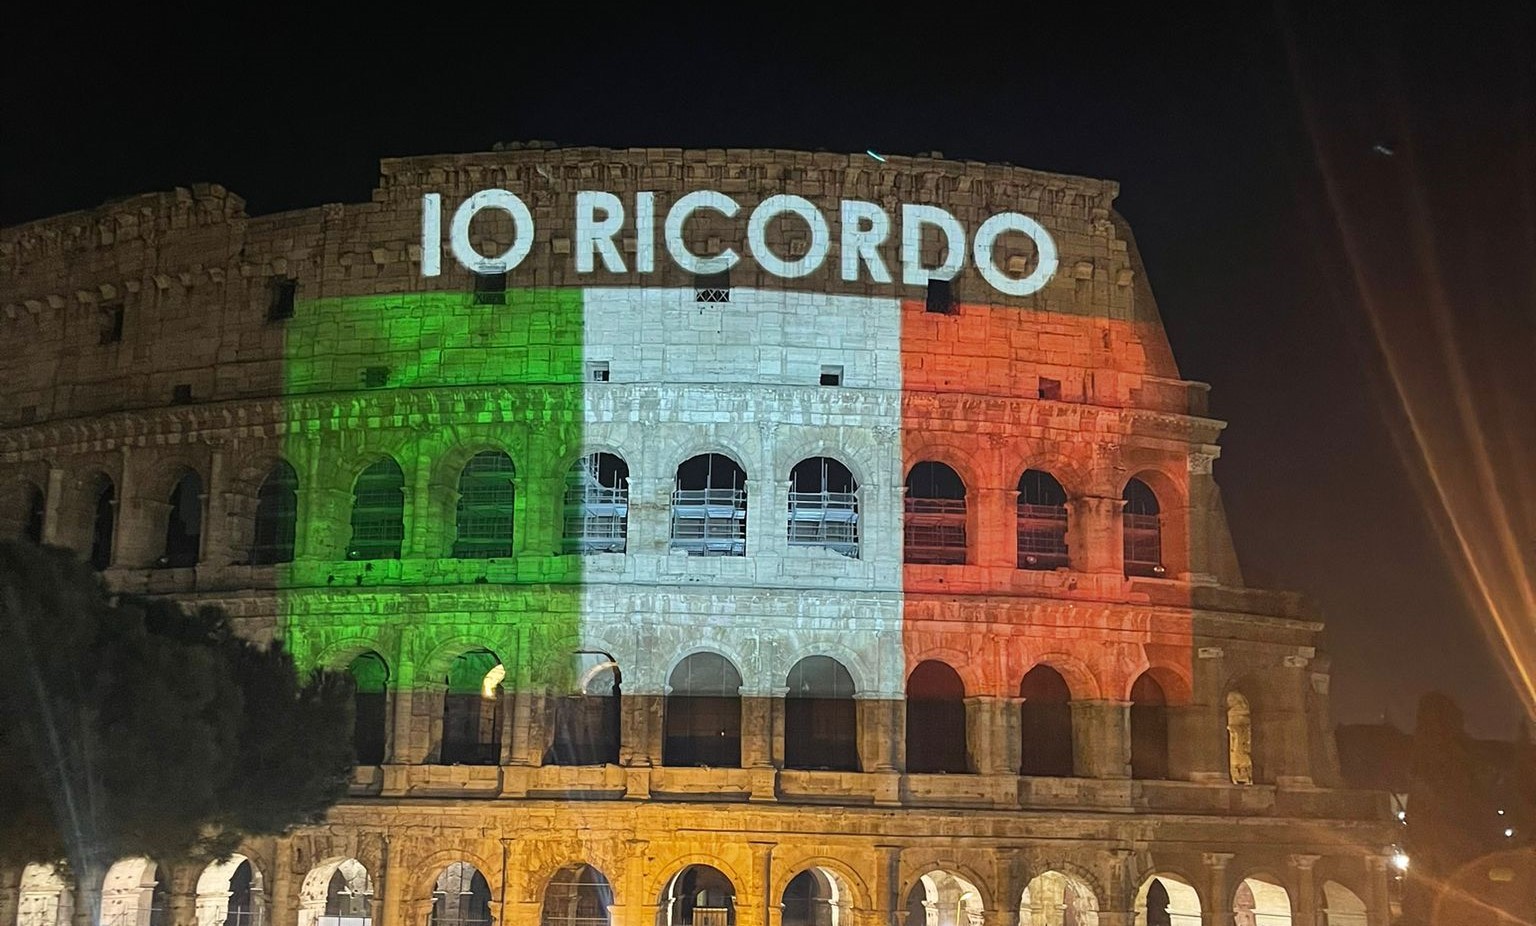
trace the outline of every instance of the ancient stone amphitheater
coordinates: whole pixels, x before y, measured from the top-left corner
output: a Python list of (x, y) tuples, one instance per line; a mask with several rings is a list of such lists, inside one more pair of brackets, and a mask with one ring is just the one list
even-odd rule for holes
[[(324, 825), (252, 842), (225, 864), (125, 858), (106, 878), (105, 919), (119, 926), (532, 926), (1126, 926), (1134, 924), (1387, 924), (1390, 910), (1385, 797), (1341, 789), (1332, 748), (1319, 618), (1298, 596), (1244, 586), (1212, 473), (1222, 423), (1207, 416), (1205, 386), (1181, 379), (1113, 183), (999, 165), (781, 151), (604, 150), (530, 144), (479, 154), (385, 160), (371, 201), (249, 217), (239, 197), (215, 185), (142, 195), (0, 231), (0, 531), (78, 549), (115, 587), (222, 605), (252, 638), (284, 640), (303, 664), (349, 668), (358, 679), (355, 785)], [(70, 894), (60, 872), (40, 865), (0, 874), (0, 924), (67, 924)]]

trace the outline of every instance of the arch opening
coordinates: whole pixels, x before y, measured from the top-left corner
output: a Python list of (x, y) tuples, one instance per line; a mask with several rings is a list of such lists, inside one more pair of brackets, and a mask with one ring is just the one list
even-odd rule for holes
[(858, 486), (850, 470), (838, 460), (827, 457), (815, 457), (800, 461), (791, 471), (788, 507), (788, 542), (790, 546), (820, 546), (857, 560), (859, 556), (859, 521)]
[(485, 765), (500, 765), (502, 732), (501, 713), (505, 668), (494, 654), (484, 649), (475, 649), (458, 656), (449, 668), (444, 696), (440, 764)]
[(513, 549), (515, 486), (515, 469), (509, 455), (499, 451), (481, 451), (470, 458), (461, 471), (458, 484), (458, 499), (456, 511), (456, 536), (452, 553), (454, 558), (491, 558), (512, 556)]
[(388, 689), (389, 673), (388, 666), (378, 653), (370, 651), (358, 655), (349, 665), (348, 670), (354, 681), (354, 722), (353, 741), (356, 765), (380, 765), (385, 761), (388, 724)]
[(956, 471), (944, 463), (924, 461), (914, 465), (907, 476), (904, 506), (904, 562), (916, 564), (962, 565), (967, 561), (966, 510), (966, 487)]
[(1325, 882), (1322, 887), (1323, 921), (1324, 926), (1367, 926), (1368, 922), (1366, 907), (1362, 900), (1351, 890), (1332, 880)]
[(822, 867), (813, 867), (800, 872), (786, 885), (781, 900), (782, 926), (849, 926), (852, 922), (851, 894), (839, 875), (830, 869)]
[(1250, 877), (1244, 879), (1236, 888), (1233, 905), (1234, 926), (1291, 926), (1291, 905), (1288, 892), (1277, 883), (1259, 877)]
[(299, 907), (296, 926), (371, 926), (374, 888), (367, 870), (356, 858), (332, 859), (315, 867), (306, 876), (300, 890)]
[(562, 868), (552, 876), (545, 889), (541, 917), (541, 926), (609, 926), (611, 919), (610, 909), (614, 901), (611, 885), (604, 875), (589, 864), (572, 864)]
[(168, 881), (157, 862), (140, 857), (120, 860), (109, 868), (103, 882), (101, 902), (101, 923), (105, 926), (169, 926), (170, 918)]
[(116, 507), (115, 485), (110, 478), (103, 474), (97, 478), (92, 491), (92, 515), (89, 548), (89, 563), (99, 571), (108, 568), (112, 562), (114, 550), (115, 517)]
[(72, 885), (55, 865), (32, 863), (25, 866), (22, 872), (18, 893), (17, 926), (70, 926), (73, 916), (73, 892)]
[(712, 453), (695, 456), (678, 466), (672, 500), (671, 548), (700, 556), (745, 556), (748, 502), (745, 471), (729, 458), (721, 454)]
[(383, 457), (364, 469), (354, 484), (351, 524), (352, 531), (347, 558), (356, 560), (400, 559), (404, 533), (404, 475), (398, 464), (391, 457)]
[(433, 904), (427, 918), (427, 926), (488, 926), (491, 922), (491, 892), (486, 878), (476, 867), (460, 860), (449, 865), (437, 876), (433, 891)]
[(1145, 879), (1138, 890), (1134, 903), (1135, 926), (1202, 926), (1202, 917), (1198, 894), (1193, 887), (1180, 878), (1166, 874), (1155, 874)]
[(621, 744), (621, 671), (611, 655), (599, 652), (577, 652), (571, 655), (571, 681), (565, 693), (557, 697), (554, 705), (553, 734), (543, 762), (548, 765), (577, 766), (618, 764)]
[(1226, 695), (1226, 728), (1230, 779), (1234, 784), (1245, 785), (1254, 783), (1253, 732), (1250, 705), (1245, 696), (1235, 690)]
[(1167, 699), (1164, 690), (1149, 670), (1141, 674), (1132, 685), (1130, 715), (1131, 749), (1131, 765), (1132, 777), (1138, 779), (1165, 779), (1169, 777)]
[(200, 558), (203, 491), (202, 479), (194, 472), (186, 472), (175, 484), (168, 498), (169, 510), (166, 525), (162, 555), (156, 565), (168, 568), (183, 568), (196, 565)]
[(225, 861), (211, 863), (204, 868), (196, 884), (196, 919), (199, 926), (262, 926), (266, 918), (266, 896), (262, 878), (250, 860), (243, 855), (235, 854)]
[(981, 895), (975, 884), (960, 875), (944, 870), (933, 870), (921, 876), (908, 894), (906, 901), (907, 918), (905, 926), (982, 926), (984, 913)]
[(816, 655), (803, 658), (793, 666), (787, 678), (784, 737), (784, 760), (786, 768), (855, 771), (859, 769), (857, 734), (857, 709), (853, 680), (845, 666), (829, 656)]
[(906, 761), (908, 772), (961, 774), (969, 772), (964, 683), (956, 671), (942, 661), (928, 660), (918, 664), (909, 676), (907, 684)]
[(1048, 473), (1031, 469), (1023, 473), (1018, 484), (1016, 545), (1018, 568), (1044, 570), (1063, 568), (1068, 566), (1066, 493), (1058, 481)]
[(1021, 739), (1022, 751), (1020, 773), (1027, 776), (1071, 777), (1074, 773), (1074, 743), (1069, 689), (1061, 674), (1047, 664), (1034, 666), (1020, 682)]
[(735, 889), (729, 879), (717, 869), (707, 865), (689, 865), (669, 880), (658, 901), (657, 926), (736, 926)]
[(24, 506), (21, 537), (35, 544), (42, 544), (46, 514), (46, 497), (42, 489), (27, 482), (24, 486)]
[(1159, 577), (1167, 573), (1162, 563), (1160, 506), (1156, 495), (1148, 485), (1139, 479), (1131, 478), (1124, 489), (1121, 497), (1125, 503), (1122, 513), (1124, 571), (1126, 576)]
[(256, 565), (267, 565), (291, 562), (294, 557), (298, 501), (297, 497), (298, 481), (297, 474), (293, 467), (285, 461), (279, 460), (265, 478), (258, 490), (254, 519), (253, 541), (250, 562)]
[(741, 676), (729, 659), (715, 653), (699, 652), (687, 656), (670, 674), (664, 706), (663, 766), (740, 767), (741, 700)]
[(629, 482), (629, 468), (623, 459), (611, 453), (592, 453), (578, 460), (567, 474), (564, 510), (563, 548), (566, 553), (582, 554), (595, 553), (624, 553), (627, 547), (627, 525)]
[(1033, 878), (1025, 888), (1021, 896), (1019, 911), (1020, 926), (1098, 926), (1098, 900), (1090, 886), (1078, 877), (1055, 870), (1048, 870)]

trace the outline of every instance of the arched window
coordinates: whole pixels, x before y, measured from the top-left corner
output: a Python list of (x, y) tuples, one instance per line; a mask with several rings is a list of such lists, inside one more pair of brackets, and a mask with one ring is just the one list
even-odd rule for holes
[(114, 483), (108, 476), (100, 475), (96, 481), (92, 495), (93, 516), (91, 525), (89, 561), (93, 568), (102, 571), (111, 565), (113, 554), (116, 503)]
[(222, 926), (261, 926), (261, 908), (258, 895), (254, 892), (254, 870), (249, 860), (242, 860), (230, 877), (226, 911)]
[(859, 557), (859, 514), (856, 482), (850, 470), (837, 460), (825, 457), (815, 457), (800, 462), (791, 471), (788, 510), (788, 542), (790, 546), (821, 546), (853, 558)]
[(169, 892), (169, 873), (151, 859), (138, 857), (119, 860), (108, 869), (102, 885), (100, 922), (124, 926), (168, 926), (170, 918), (168, 898)]
[(444, 700), (442, 744), (440, 754), (442, 764), (495, 765), (500, 764), (502, 686), (505, 670), (497, 657), (486, 649), (469, 651), (456, 658), (450, 668)]
[(513, 548), (514, 468), (511, 458), (507, 454), (497, 451), (483, 451), (473, 455), (461, 472), (458, 485), (457, 532), (452, 554), (456, 558), (490, 558), (511, 556)]
[(44, 492), (36, 486), (28, 484), (25, 489), (25, 500), (26, 508), (22, 536), (33, 543), (38, 544), (42, 542), (46, 511), (46, 500)]
[(279, 460), (265, 478), (258, 490), (254, 521), (253, 543), (250, 563), (257, 565), (266, 565), (290, 562), (294, 559), (298, 477), (294, 468), (285, 461)]
[(664, 709), (663, 765), (731, 768), (740, 766), (741, 676), (729, 660), (715, 653), (701, 652), (688, 655), (671, 673)]
[(1044, 664), (1036, 666), (1024, 676), (1020, 686), (1022, 755), (1021, 775), (1068, 777), (1074, 774), (1073, 735), (1069, 690), (1064, 678), (1054, 669)]
[(568, 553), (622, 553), (626, 551), (629, 478), (629, 471), (624, 459), (610, 453), (592, 453), (578, 460), (568, 473), (564, 505), (563, 549)]
[(1236, 926), (1290, 926), (1292, 919), (1292, 907), (1288, 892), (1279, 884), (1262, 877), (1249, 877), (1240, 882), (1234, 894), (1233, 911), (1233, 920)]
[(164, 544), (164, 552), (159, 565), (171, 568), (181, 568), (195, 565), (199, 560), (202, 507), (202, 482), (197, 474), (188, 472), (179, 479), (172, 490), (168, 499), (169, 507)]
[(261, 877), (249, 859), (235, 853), (226, 860), (211, 862), (205, 866), (196, 883), (196, 922), (202, 926), (263, 926), (266, 899)]
[(692, 865), (682, 870), (668, 882), (658, 903), (657, 926), (735, 926), (734, 887), (728, 878), (715, 868), (704, 865)]
[(906, 485), (904, 541), (905, 562), (919, 564), (964, 564), (966, 560), (966, 489), (958, 474), (944, 463), (926, 461), (917, 463), (908, 474)]
[(1123, 521), (1124, 568), (1126, 576), (1161, 576), (1165, 574), (1161, 553), (1160, 509), (1157, 497), (1145, 483), (1133, 477), (1127, 484), (1123, 492), (1124, 505)]
[(965, 773), (969, 771), (964, 684), (955, 670), (943, 662), (929, 660), (920, 663), (909, 676), (907, 687), (906, 762), (909, 771), (919, 773)]
[(23, 868), (18, 889), (18, 902), (16, 926), (72, 926), (74, 892), (56, 865), (29, 863)]
[(1202, 913), (1198, 894), (1194, 888), (1177, 876), (1161, 873), (1146, 877), (1138, 890), (1134, 905), (1135, 923), (1139, 926), (1203, 926)]
[(1017, 518), (1017, 561), (1019, 569), (1053, 569), (1068, 566), (1066, 493), (1054, 477), (1042, 471), (1030, 469), (1024, 472), (1018, 483)]
[(352, 534), (347, 558), (357, 560), (399, 559), (404, 533), (404, 478), (401, 469), (392, 458), (384, 457), (366, 468), (358, 477), (354, 486), (354, 498), (351, 522)]
[(1149, 672), (1144, 672), (1135, 682), (1131, 691), (1130, 725), (1131, 739), (1131, 761), (1132, 777), (1139, 779), (1166, 779), (1169, 773), (1168, 752), (1167, 703), (1163, 688)]
[(1232, 691), (1226, 695), (1226, 725), (1230, 779), (1235, 784), (1245, 785), (1254, 783), (1254, 767), (1252, 749), (1252, 722), (1249, 702), (1240, 692)]
[(788, 676), (785, 710), (784, 747), (785, 767), (793, 769), (824, 769), (856, 772), (859, 768), (857, 741), (857, 717), (853, 681), (847, 669), (838, 660), (818, 655), (804, 658), (795, 664)]
[(678, 467), (672, 502), (671, 546), (694, 555), (719, 556), (745, 556), (747, 505), (746, 474), (735, 462), (720, 454), (704, 454), (689, 459)]
[(618, 764), (620, 751), (621, 677), (617, 663), (607, 653), (579, 652), (574, 655), (570, 687), (554, 704), (554, 734), (544, 758), (545, 765), (573, 766)]
[(614, 902), (613, 893), (610, 883), (598, 870), (587, 864), (567, 865), (555, 873), (546, 886), (540, 926), (608, 926), (611, 920), (610, 909)]
[[(980, 892), (974, 883), (953, 872), (937, 869), (922, 875), (909, 891), (906, 901), (906, 926), (981, 926), (984, 922), (984, 910)], [(1027, 921), (1021, 921), (1021, 926), (1035, 926)]]
[(1091, 887), (1079, 878), (1055, 870), (1047, 870), (1031, 880), (1022, 893), (1019, 911), (1019, 926), (1098, 926), (1098, 901)]
[(433, 889), (433, 905), (428, 917), (428, 926), (489, 926), (491, 919), (490, 911), (491, 895), (487, 880), (474, 866), (466, 862), (456, 862), (446, 867), (438, 876)]
[(378, 653), (368, 652), (357, 656), (348, 667), (355, 684), (354, 705), (354, 748), (357, 765), (366, 766), (383, 764), (385, 757), (387, 734), (387, 709), (388, 667)]
[[(852, 922), (852, 896), (843, 879), (829, 868), (813, 867), (800, 872), (786, 885), (782, 899), (782, 926), (849, 926)], [(911, 926), (922, 926), (918, 922)]]
[[(326, 884), (323, 914), (318, 919), (317, 926), (371, 926), (373, 887), (367, 870), (356, 859), (347, 859), (336, 864)], [(304, 919), (301, 912), (300, 923)]]

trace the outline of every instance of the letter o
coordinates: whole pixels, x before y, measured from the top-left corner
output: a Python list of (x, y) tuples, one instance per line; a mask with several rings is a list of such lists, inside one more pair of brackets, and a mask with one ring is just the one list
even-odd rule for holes
[[(998, 291), (1010, 296), (1028, 296), (1043, 288), (1054, 275), (1058, 266), (1058, 255), (1054, 240), (1046, 229), (1034, 219), (1018, 213), (1006, 212), (989, 217), (977, 230), (973, 243), (974, 262), (984, 279)], [(1015, 280), (997, 268), (991, 256), (997, 237), (1008, 231), (1022, 232), (1034, 241), (1038, 254), (1037, 266), (1027, 277)]]
[[(805, 276), (817, 270), (826, 257), (830, 247), (830, 232), (826, 220), (810, 201), (792, 194), (780, 194), (769, 197), (758, 204), (749, 219), (748, 232), (749, 246), (759, 265), (773, 275), (784, 278), (796, 278)], [(783, 260), (770, 250), (766, 241), (766, 229), (772, 218), (783, 213), (790, 213), (798, 217), (808, 225), (811, 235), (811, 242), (804, 256), (792, 261)]]
[[(450, 229), (450, 246), (455, 257), (461, 265), (475, 273), (488, 274), (504, 273), (516, 267), (530, 253), (533, 243), (534, 225), (532, 216), (525, 204), (513, 193), (500, 189), (491, 189), (478, 192), (462, 203), (455, 212)], [(498, 209), (507, 213), (513, 221), (514, 241), (500, 257), (487, 257), (478, 253), (470, 242), (469, 229), (473, 218), (484, 209)]]

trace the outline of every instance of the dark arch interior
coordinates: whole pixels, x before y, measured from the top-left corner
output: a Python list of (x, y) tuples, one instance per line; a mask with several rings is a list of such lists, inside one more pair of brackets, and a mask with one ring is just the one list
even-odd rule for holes
[(1017, 516), (1017, 543), (1018, 567), (1022, 569), (1053, 569), (1068, 566), (1066, 493), (1056, 479), (1048, 473), (1031, 469), (1021, 475), (1018, 485)]
[(746, 543), (747, 496), (745, 471), (727, 456), (712, 453), (695, 456), (679, 465), (672, 502), (672, 547), (693, 555), (710, 556), (744, 556)]
[(1074, 773), (1072, 720), (1070, 706), (1070, 691), (1063, 677), (1053, 668), (1044, 664), (1035, 666), (1020, 683), (1022, 752), (1021, 775), (1068, 777)]
[(1166, 573), (1162, 564), (1160, 508), (1156, 494), (1141, 480), (1133, 478), (1127, 484), (1123, 492), (1124, 506), (1122, 517), (1125, 574), (1132, 576), (1160, 576)]
[(785, 888), (782, 900), (782, 926), (844, 926), (837, 923), (835, 894), (829, 875), (815, 868), (799, 872)]
[(785, 713), (784, 750), (786, 768), (858, 771), (857, 718), (853, 679), (845, 666), (830, 657), (817, 654), (798, 661), (788, 674)]
[(541, 926), (606, 926), (610, 921), (610, 908), (614, 902), (610, 883), (600, 871), (586, 864), (564, 866), (551, 878), (544, 891)]
[(954, 469), (944, 463), (931, 461), (925, 461), (915, 464), (909, 472), (906, 483), (909, 498), (942, 499), (963, 500), (966, 496), (966, 489), (964, 483)]
[(489, 693), (485, 690), (489, 674), (502, 663), (492, 652), (481, 649), (464, 653), (455, 659), (449, 670), (444, 698), (442, 741), (440, 755), (442, 764), (495, 765), (500, 763), (501, 741), (501, 684), (496, 684)]
[(612, 657), (605, 653), (575, 653), (572, 663), (572, 688), (555, 699), (552, 737), (544, 759), (545, 764), (570, 766), (618, 764), (621, 743), (621, 672)]
[(821, 546), (849, 556), (858, 557), (858, 526), (859, 518), (856, 481), (848, 468), (838, 460), (827, 457), (815, 457), (800, 461), (791, 471), (788, 518), (788, 541), (791, 546)]
[(966, 563), (966, 489), (958, 474), (946, 464), (924, 460), (914, 465), (907, 476), (904, 519), (904, 558), (906, 562), (920, 564), (957, 565)]
[(251, 560), (252, 564), (263, 565), (291, 562), (294, 556), (297, 510), (297, 474), (290, 464), (280, 460), (275, 464), (258, 489), (255, 514)]
[(728, 878), (715, 868), (702, 864), (687, 867), (671, 880), (660, 902), (658, 926), (735, 926), (734, 888)]
[(1166, 779), (1169, 774), (1168, 751), (1167, 708), (1164, 690), (1150, 672), (1144, 672), (1134, 683), (1131, 692), (1132, 705), (1130, 711), (1132, 777), (1142, 779)]
[(106, 569), (111, 563), (115, 520), (115, 487), (110, 478), (103, 475), (97, 481), (93, 494), (94, 498), (89, 561), (93, 568), (100, 570)]
[(164, 550), (161, 565), (172, 568), (182, 568), (197, 564), (200, 549), (202, 481), (197, 474), (188, 472), (179, 479), (171, 491), (168, 501), (170, 506), (164, 543)]
[(23, 537), (33, 543), (42, 543), (46, 511), (46, 500), (43, 491), (35, 485), (28, 484), (25, 489), (25, 520), (23, 526)]
[(433, 893), (433, 905), (429, 918), (429, 926), (487, 926), (491, 921), (491, 893), (487, 880), (479, 870), (466, 863), (459, 863), (449, 867), (439, 877)]
[(671, 672), (664, 710), (663, 765), (672, 766), (738, 767), (740, 762), (741, 700), (741, 677), (729, 660), (719, 654), (703, 652), (689, 655)]
[(229, 896), (224, 926), (259, 926), (258, 918), (260, 913), (255, 904), (253, 889), (254, 883), (254, 870), (250, 860), (241, 862), (231, 874), (229, 882)]
[(965, 698), (964, 684), (955, 670), (943, 662), (928, 660), (919, 664), (909, 676), (907, 690), (906, 752), (908, 771), (920, 773), (964, 773), (968, 771)]
[(354, 749), (358, 765), (378, 765), (384, 762), (386, 748), (388, 668), (382, 657), (372, 651), (357, 656), (348, 667), (355, 684), (354, 705)]

